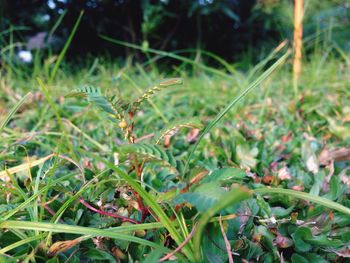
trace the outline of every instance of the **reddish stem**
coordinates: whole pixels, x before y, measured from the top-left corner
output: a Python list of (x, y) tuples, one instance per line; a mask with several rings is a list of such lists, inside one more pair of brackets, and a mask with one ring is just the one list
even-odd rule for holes
[(120, 219), (123, 221), (121, 222), (129, 222), (134, 224), (138, 224), (141, 223), (137, 221), (130, 218), (126, 217), (116, 214), (114, 214), (97, 209), (92, 206), (88, 203), (81, 197), (80, 196), (80, 201), (84, 206), (93, 211), (102, 215), (108, 216)]
[[(53, 216), (57, 215), (56, 214), (47, 204), (42, 204), (45, 209)], [(61, 223), (63, 223), (65, 222), (61, 219), (59, 219), (60, 224)]]
[(145, 206), (139, 194), (135, 191), (134, 192), (134, 196), (135, 196), (139, 206), (139, 210), (141, 213), (141, 222), (145, 222), (143, 221), (145, 220), (148, 213), (148, 209)]

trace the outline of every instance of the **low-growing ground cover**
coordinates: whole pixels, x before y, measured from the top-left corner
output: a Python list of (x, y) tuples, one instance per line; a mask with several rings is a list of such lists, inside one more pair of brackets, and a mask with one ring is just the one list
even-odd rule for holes
[[(0, 103), (0, 182), (0, 247), (1, 259), (5, 261), (66, 262), (152, 262), (174, 260), (181, 262), (323, 262), (340, 262), (349, 257), (350, 225), (349, 177), (350, 111), (349, 56), (330, 46), (315, 51), (304, 64), (298, 94), (294, 93), (289, 57), (281, 52), (272, 53), (269, 58), (254, 67), (243, 69), (242, 65), (230, 65), (220, 61), (221, 69), (213, 69), (201, 63), (184, 61), (163, 73), (151, 63), (121, 66), (101, 60), (96, 60), (88, 66), (75, 70), (62, 66), (52, 80), (45, 67), (23, 68), (6, 68), (1, 76)], [(234, 100), (248, 88), (253, 90), (239, 102)]]

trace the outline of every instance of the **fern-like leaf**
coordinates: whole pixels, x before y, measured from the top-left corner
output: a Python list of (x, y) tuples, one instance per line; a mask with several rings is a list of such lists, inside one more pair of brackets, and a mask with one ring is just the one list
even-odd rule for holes
[(159, 84), (148, 90), (142, 95), (133, 102), (132, 105), (133, 107), (137, 108), (141, 103), (150, 98), (159, 91), (163, 89), (164, 88), (175, 85), (179, 85), (182, 84), (182, 79), (180, 78), (173, 78), (169, 79), (166, 79), (160, 82)]
[(151, 160), (161, 161), (162, 162), (175, 168), (177, 167), (177, 162), (174, 156), (168, 151), (164, 149), (158, 145), (147, 144), (143, 143), (135, 143), (137, 144), (132, 144), (124, 145), (120, 146), (118, 150), (121, 154), (135, 154)]
[(169, 135), (172, 136), (176, 134), (180, 129), (185, 128), (194, 128), (201, 129), (203, 126), (199, 119), (195, 118), (190, 119), (177, 121), (168, 126), (160, 132), (160, 135), (156, 141), (156, 144), (160, 144), (164, 137)]
[(99, 88), (91, 86), (83, 86), (83, 87), (76, 89), (71, 93), (67, 95), (69, 97), (82, 96), (86, 98), (90, 102), (97, 106), (101, 109), (109, 114), (114, 118), (120, 119), (121, 113), (119, 101), (115, 97), (109, 98), (101, 94), (101, 92)]

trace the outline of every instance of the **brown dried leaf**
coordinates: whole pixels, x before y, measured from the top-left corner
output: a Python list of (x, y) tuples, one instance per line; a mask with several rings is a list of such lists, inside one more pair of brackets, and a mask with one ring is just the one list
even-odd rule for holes
[(53, 256), (57, 254), (65, 251), (69, 249), (83, 241), (87, 237), (80, 237), (78, 238), (73, 240), (61, 241), (55, 242), (54, 245), (53, 243), (49, 249), (48, 254), (49, 256)]

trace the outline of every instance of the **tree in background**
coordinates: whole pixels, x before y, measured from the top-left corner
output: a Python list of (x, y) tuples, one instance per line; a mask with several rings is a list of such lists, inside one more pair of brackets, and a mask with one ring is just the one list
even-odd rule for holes
[[(263, 53), (261, 48), (271, 49), (278, 42), (284, 39), (291, 39), (293, 30), (293, 1), (281, 0), (226, 0), (222, 1), (214, 0), (200, 0), (196, 1), (172, 0), (153, 1), (149, 0), (43, 0), (1, 0), (1, 32), (8, 30), (11, 26), (15, 28), (21, 26), (14, 36), (21, 41), (27, 42), (33, 36), (44, 38), (47, 44), (56, 49), (61, 48), (81, 10), (85, 11), (84, 16), (76, 36), (69, 50), (70, 58), (81, 57), (88, 53), (118, 56), (124, 56), (132, 51), (122, 47), (113, 45), (100, 38), (101, 34), (130, 43), (143, 45), (162, 50), (203, 49), (210, 51), (230, 61), (237, 59), (242, 52), (246, 53), (251, 51), (253, 47), (259, 47), (259, 53)], [(346, 0), (340, 1), (307, 1), (305, 10), (308, 14), (305, 18), (305, 35), (309, 36), (325, 30), (329, 27), (337, 28), (337, 24), (342, 24), (342, 32), (337, 32), (339, 40), (346, 49), (346, 34), (344, 25), (349, 25), (349, 7)], [(50, 31), (64, 14), (63, 19), (54, 32), (53, 36), (48, 40)], [(3, 36), (2, 40), (5, 44), (8, 39)]]

